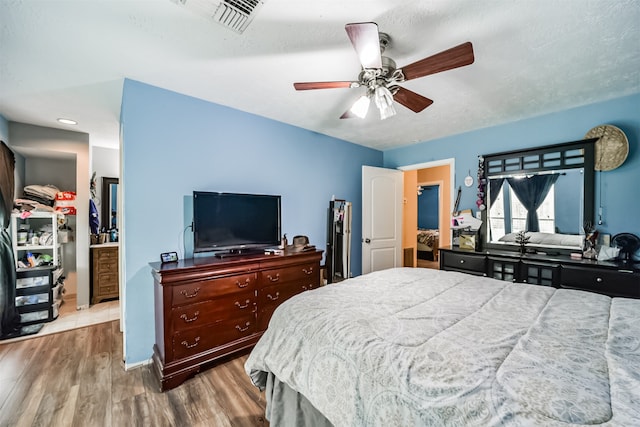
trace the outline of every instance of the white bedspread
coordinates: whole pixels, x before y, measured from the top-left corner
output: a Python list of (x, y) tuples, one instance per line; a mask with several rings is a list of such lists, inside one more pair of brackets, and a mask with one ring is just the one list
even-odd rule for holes
[(562, 426), (575, 425), (640, 426), (640, 300), (614, 298), (585, 292), (511, 283), (457, 273), (415, 268), (402, 268), (377, 272), (303, 293), (289, 300), (277, 309), (266, 332), (246, 362), (247, 373), (272, 372), (282, 381), (302, 394), (336, 426)]

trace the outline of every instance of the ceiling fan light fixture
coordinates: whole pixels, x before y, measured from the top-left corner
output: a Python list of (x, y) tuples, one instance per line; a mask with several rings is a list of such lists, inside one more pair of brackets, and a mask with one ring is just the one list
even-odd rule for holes
[(373, 95), (375, 103), (379, 110), (381, 120), (394, 116), (397, 113), (393, 105), (393, 96), (389, 90), (389, 89), (383, 86), (376, 87)]
[(366, 117), (369, 107), (370, 103), (370, 99), (367, 95), (363, 95), (353, 104), (350, 110), (353, 114), (363, 119)]

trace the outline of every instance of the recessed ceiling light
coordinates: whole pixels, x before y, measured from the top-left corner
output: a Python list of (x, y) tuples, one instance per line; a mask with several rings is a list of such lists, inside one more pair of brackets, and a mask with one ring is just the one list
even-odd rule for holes
[(62, 118), (58, 118), (57, 121), (64, 124), (72, 125), (76, 125), (79, 124), (75, 121), (70, 119)]

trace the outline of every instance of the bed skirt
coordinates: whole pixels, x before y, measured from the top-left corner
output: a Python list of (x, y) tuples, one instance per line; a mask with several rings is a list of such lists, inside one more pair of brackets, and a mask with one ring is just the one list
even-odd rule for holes
[(266, 403), (265, 416), (272, 427), (334, 427), (304, 396), (291, 388), (285, 383), (280, 381), (272, 372), (252, 372), (252, 381), (261, 389), (265, 390), (265, 397)]

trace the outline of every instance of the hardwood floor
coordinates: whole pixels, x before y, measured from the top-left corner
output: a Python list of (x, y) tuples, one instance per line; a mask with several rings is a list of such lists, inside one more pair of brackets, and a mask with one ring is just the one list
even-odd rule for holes
[(418, 259), (417, 262), (417, 267), (424, 268), (439, 269), (439, 261), (433, 261)]
[(270, 425), (264, 418), (265, 403), (263, 394), (252, 385), (244, 370), (246, 355), (227, 360), (197, 375), (177, 388), (161, 393), (149, 365), (124, 372), (122, 360), (122, 337), (116, 320), (56, 334), (0, 345), (0, 426), (172, 426), (253, 427)]

